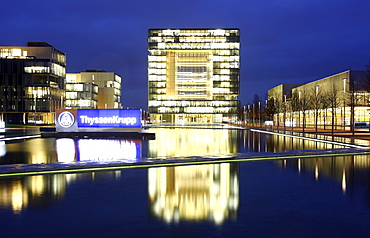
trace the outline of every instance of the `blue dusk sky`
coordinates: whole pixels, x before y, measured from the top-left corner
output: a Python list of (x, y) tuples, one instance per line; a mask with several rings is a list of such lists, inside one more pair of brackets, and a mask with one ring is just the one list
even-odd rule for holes
[(136, 107), (147, 109), (147, 32), (149, 28), (239, 28), (241, 32), (241, 57), (240, 94), (241, 106), (251, 102), (254, 94), (258, 94), (262, 98), (266, 97), (268, 89), (283, 83), (305, 83), (347, 70), (364, 70), (370, 59), (370, 0), (364, 0), (190, 0), (185, 1), (167, 0), (158, 0), (154, 1), (144, 0), (129, 1), (121, 0), (36, 0), (28, 1), (14, 0), (8, 1), (2, 0), (0, 17), (1, 27), (0, 46), (24, 46), (31, 41), (45, 41), (67, 54), (67, 72), (80, 72), (89, 69), (102, 69), (122, 75), (122, 106), (127, 107)]

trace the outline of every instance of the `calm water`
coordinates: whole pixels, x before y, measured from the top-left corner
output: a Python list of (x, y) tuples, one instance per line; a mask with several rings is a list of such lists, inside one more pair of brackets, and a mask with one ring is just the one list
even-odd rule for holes
[[(104, 172), (0, 178), (0, 229), (2, 237), (225, 237), (367, 237), (370, 233), (370, 165), (368, 156), (344, 156), (342, 157), (281, 160), (140, 169), (128, 169)], [(121, 160), (133, 162), (145, 157), (155, 157), (210, 156), (234, 153), (256, 152), (332, 148), (332, 145), (237, 130), (156, 129), (157, 140), (153, 141), (129, 140), (104, 140), (36, 139), (3, 145), (1, 149), (1, 164), (20, 163), (47, 163), (81, 161), (98, 161), (103, 162)]]

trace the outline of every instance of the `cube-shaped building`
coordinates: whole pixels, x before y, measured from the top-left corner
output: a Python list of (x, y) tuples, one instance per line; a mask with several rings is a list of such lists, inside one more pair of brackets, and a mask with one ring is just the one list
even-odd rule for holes
[(240, 63), (240, 29), (148, 29), (148, 47), (150, 54), (148, 58), (148, 109), (151, 121), (155, 123), (217, 123), (236, 120), (239, 103), (238, 97), (240, 91), (239, 87)]

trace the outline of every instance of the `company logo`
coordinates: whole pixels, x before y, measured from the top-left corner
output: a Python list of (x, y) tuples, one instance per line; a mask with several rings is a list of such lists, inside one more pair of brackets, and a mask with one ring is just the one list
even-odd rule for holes
[(85, 127), (114, 128), (141, 128), (141, 109), (77, 109), (76, 122), (79, 128)]
[(113, 124), (135, 125), (137, 122), (137, 118), (135, 117), (121, 117), (117, 116), (105, 117), (91, 117), (84, 115), (85, 116), (81, 116), (80, 115), (81, 123), (85, 124), (89, 124), (91, 126), (101, 124)]
[(65, 128), (69, 128), (70, 127), (73, 125), (75, 120), (74, 116), (71, 112), (65, 111), (61, 113), (58, 118), (59, 125)]

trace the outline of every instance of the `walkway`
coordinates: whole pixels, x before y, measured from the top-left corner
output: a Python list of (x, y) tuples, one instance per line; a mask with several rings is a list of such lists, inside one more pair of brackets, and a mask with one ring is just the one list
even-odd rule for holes
[[(334, 130), (334, 134), (331, 129), (331, 128), (324, 129), (322, 128), (318, 128), (317, 132), (316, 132), (314, 127), (308, 127), (304, 129), (304, 133), (311, 134), (324, 135), (328, 136), (343, 137), (354, 139), (358, 139), (369, 140), (370, 142), (370, 131), (366, 129), (356, 129), (354, 135), (350, 130), (336, 129)], [(272, 126), (253, 124), (241, 124), (241, 126), (243, 126), (253, 128), (265, 129), (278, 131), (282, 133), (284, 133), (284, 128), (283, 126)], [(285, 127), (285, 132), (288, 132), (303, 133), (303, 128), (301, 127)]]

